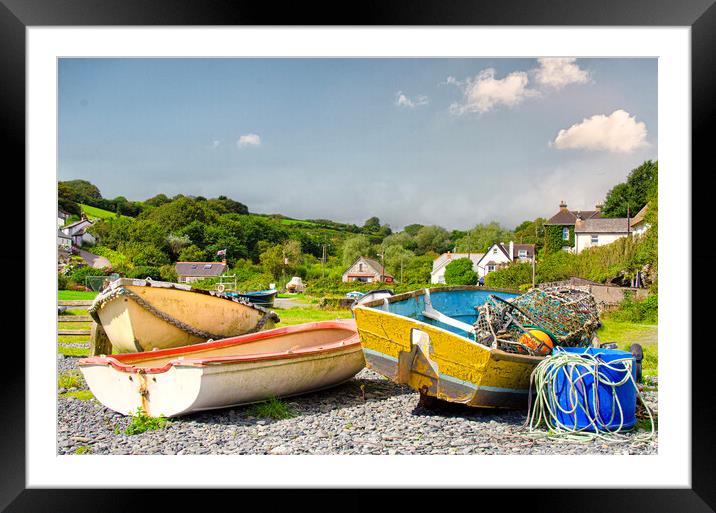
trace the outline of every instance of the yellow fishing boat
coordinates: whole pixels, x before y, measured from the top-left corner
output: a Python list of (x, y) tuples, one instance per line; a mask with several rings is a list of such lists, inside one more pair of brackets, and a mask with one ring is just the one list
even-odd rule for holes
[(166, 349), (202, 343), (210, 339), (216, 340), (272, 328), (280, 319), (274, 312), (239, 298), (232, 298), (220, 293), (196, 289), (184, 284), (140, 279), (121, 278), (112, 282), (97, 296), (89, 310), (90, 315), (103, 328), (115, 351), (121, 353), (151, 351), (155, 349)]
[(478, 343), (475, 339), (477, 308), (492, 295), (508, 300), (518, 295), (506, 291), (491, 290), (476, 286), (459, 286), (419, 290), (369, 302), (355, 307), (354, 313), (367, 367), (398, 383), (409, 385), (424, 397), (431, 397), (477, 407), (500, 408), (522, 408), (527, 406), (531, 371), (544, 357), (517, 353)]

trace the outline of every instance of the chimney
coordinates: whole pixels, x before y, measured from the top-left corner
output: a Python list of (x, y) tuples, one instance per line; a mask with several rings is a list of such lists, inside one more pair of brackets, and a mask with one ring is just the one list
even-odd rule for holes
[(596, 204), (595, 207), (598, 212), (601, 212), (602, 208), (603, 208), (603, 204)]
[(225, 257), (223, 258), (222, 259), (221, 263), (225, 265), (227, 264), (227, 261)]
[(560, 210), (567, 210), (567, 205), (565, 201), (563, 199), (560, 203), (559, 208), (560, 206)]
[(509, 256), (511, 260), (514, 260), (514, 244), (512, 240), (509, 243)]

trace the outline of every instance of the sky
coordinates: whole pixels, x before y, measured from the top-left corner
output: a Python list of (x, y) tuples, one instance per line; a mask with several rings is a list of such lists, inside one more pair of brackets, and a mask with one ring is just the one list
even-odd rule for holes
[(59, 59), (59, 120), (58, 180), (86, 179), (98, 186), (104, 198), (120, 196), (139, 202), (160, 193), (213, 197), (224, 195), (246, 204), (252, 213), (278, 213), (300, 219), (321, 218), (360, 225), (374, 215), (396, 231), (409, 223), (436, 224), (449, 229), (468, 229), (477, 224), (495, 221), (510, 229), (525, 220), (552, 216), (563, 199), (570, 209), (589, 210), (605, 199), (606, 193), (645, 160), (657, 160), (657, 59), (586, 59), (564, 58), (386, 59), (149, 59)]

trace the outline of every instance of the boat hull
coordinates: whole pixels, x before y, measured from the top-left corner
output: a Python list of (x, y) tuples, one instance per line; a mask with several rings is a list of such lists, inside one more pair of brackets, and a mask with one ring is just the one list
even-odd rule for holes
[[(444, 400), (476, 407), (520, 409), (527, 406), (531, 371), (543, 358), (504, 352), (481, 345), (456, 332), (432, 325), (417, 319), (383, 310), (374, 305), (355, 307), (354, 313), (367, 367), (398, 383), (406, 384), (422, 394)], [(414, 297), (407, 299), (395, 296), (386, 301), (404, 301), (408, 304), (417, 303)]]
[[(122, 282), (100, 295), (95, 302), (94, 314), (99, 320), (116, 353), (138, 352), (179, 347), (205, 342), (209, 338), (223, 338), (243, 334), (256, 329), (271, 329), (278, 318), (275, 314), (245, 303), (183, 286), (161, 282), (147, 282), (143, 280), (121, 280)], [(180, 328), (140, 304), (132, 297), (136, 296), (155, 309), (197, 330), (200, 334)]]
[(106, 357), (93, 357), (80, 360), (80, 368), (92, 392), (98, 400), (110, 409), (126, 415), (133, 414), (141, 407), (148, 415), (172, 417), (195, 412), (263, 401), (271, 397), (286, 397), (319, 390), (334, 386), (351, 378), (366, 365), (353, 321), (324, 321), (296, 326), (285, 327), (180, 349)]
[(274, 301), (279, 291), (275, 290), (274, 291), (264, 292), (263, 291), (248, 293), (235, 293), (229, 294), (233, 297), (236, 297), (244, 299), (249, 301), (254, 304), (264, 307), (274, 307)]

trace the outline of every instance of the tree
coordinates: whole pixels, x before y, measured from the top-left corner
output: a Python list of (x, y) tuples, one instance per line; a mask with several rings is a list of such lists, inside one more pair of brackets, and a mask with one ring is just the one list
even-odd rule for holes
[(461, 239), (456, 243), (457, 251), (466, 253), (469, 252), (481, 253), (487, 251), (493, 244), (502, 242), (506, 243), (510, 240), (514, 238), (514, 234), (501, 226), (496, 222), (492, 222), (488, 224), (479, 224), (467, 232), (467, 235)]
[(519, 244), (535, 244), (535, 248), (538, 252), (542, 248), (544, 241), (544, 225), (545, 219), (540, 217), (532, 221), (525, 221), (516, 227), (514, 233), (515, 242)]
[(371, 252), (371, 246), (367, 237), (360, 235), (348, 239), (344, 242), (342, 250), (342, 262), (344, 266), (349, 266), (355, 262), (360, 256), (368, 256)]
[(380, 228), (380, 221), (378, 217), (370, 217), (370, 218), (366, 220), (363, 226), (364, 231), (374, 232), (378, 231)]
[(415, 237), (420, 229), (425, 225), (419, 224), (409, 224), (411, 225), (406, 225), (403, 230), (406, 233), (412, 237)]
[(205, 251), (195, 245), (191, 245), (184, 249), (180, 252), (178, 260), (186, 262), (200, 262), (205, 261), (206, 257)]
[(420, 254), (424, 254), (430, 251), (437, 253), (442, 253), (448, 250), (452, 247), (452, 243), (449, 232), (440, 226), (433, 225), (431, 226), (424, 226), (420, 228), (415, 237), (417, 253)]
[(473, 269), (473, 261), (469, 258), (460, 258), (454, 260), (447, 265), (445, 271), (445, 281), (447, 285), (473, 285), (477, 283), (477, 274)]
[(602, 211), (605, 217), (627, 217), (627, 209), (631, 218), (642, 208), (646, 205), (648, 201), (656, 195), (658, 184), (658, 162), (653, 162), (649, 160), (631, 171), (625, 182), (616, 185), (607, 194)]
[(169, 234), (166, 239), (169, 246), (170, 250), (175, 257), (181, 252), (181, 250), (188, 246), (192, 243), (191, 239), (186, 235), (181, 235)]
[(275, 279), (281, 278), (284, 273), (293, 274), (302, 261), (300, 243), (294, 240), (290, 240), (281, 245), (278, 244), (270, 246), (261, 253), (259, 259), (266, 272), (270, 273)]
[(164, 194), (160, 193), (144, 201), (145, 205), (157, 207), (170, 202), (171, 200)]
[(384, 261), (386, 273), (390, 274), (399, 279), (401, 275), (401, 269), (404, 273), (405, 268), (415, 256), (413, 252), (406, 249), (399, 245), (392, 245), (384, 248)]

